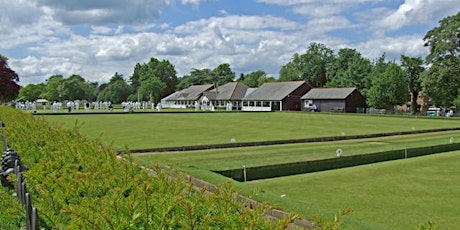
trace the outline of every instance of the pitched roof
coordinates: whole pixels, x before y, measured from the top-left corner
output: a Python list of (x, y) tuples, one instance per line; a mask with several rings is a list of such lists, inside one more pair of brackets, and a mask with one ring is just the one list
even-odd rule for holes
[(243, 100), (265, 100), (278, 101), (282, 100), (294, 91), (301, 86), (307, 82), (303, 81), (291, 81), (289, 82), (275, 82), (265, 83), (254, 91), (243, 98)]
[(218, 87), (205, 92), (204, 91), (204, 95), (208, 97), (208, 99), (215, 100), (240, 100), (244, 97), (249, 86), (239, 82), (231, 82), (229, 83), (228, 83)]
[(174, 93), (166, 97), (167, 99), (165, 100), (170, 101), (179, 101), (194, 100), (198, 100), (201, 95), (206, 91), (213, 88), (213, 84), (209, 84), (205, 85), (193, 85), (187, 88), (180, 91)]
[(358, 89), (354, 87), (349, 87), (351, 88), (316, 88), (312, 89), (303, 96), (302, 95), (301, 99), (345, 99), (354, 91)]

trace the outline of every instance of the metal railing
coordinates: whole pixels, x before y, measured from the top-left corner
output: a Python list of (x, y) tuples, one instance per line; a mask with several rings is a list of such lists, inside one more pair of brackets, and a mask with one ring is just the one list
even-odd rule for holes
[[(36, 208), (32, 206), (32, 201), (29, 193), (28, 193), (26, 184), (23, 177), (22, 172), (27, 170), (28, 168), (22, 164), (19, 154), (15, 151), (9, 147), (5, 136), (4, 131), (5, 124), (2, 122), (0, 122), (0, 127), (1, 131), (0, 134), (2, 141), (4, 149), (2, 156), (2, 164), (1, 173), (0, 177), (2, 186), (7, 187), (12, 189), (15, 188), (16, 195), (23, 206), (25, 210), (26, 217), (27, 230), (39, 230), (38, 212)], [(9, 175), (13, 174), (15, 172), (17, 181), (14, 186), (9, 180)]]

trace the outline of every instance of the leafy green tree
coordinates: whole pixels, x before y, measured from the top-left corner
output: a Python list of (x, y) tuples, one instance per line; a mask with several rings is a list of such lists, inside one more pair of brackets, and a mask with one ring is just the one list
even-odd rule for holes
[(408, 85), (409, 91), (411, 94), (411, 113), (415, 115), (417, 113), (418, 109), (417, 99), (420, 91), (422, 90), (421, 81), (421, 76), (424, 70), (422, 58), (418, 57), (411, 57), (403, 55), (401, 57), (401, 65), (405, 71), (408, 78)]
[(62, 96), (63, 96), (61, 91), (59, 91), (60, 87), (59, 86), (64, 82), (64, 78), (63, 76), (59, 74), (60, 75), (53, 75), (48, 78), (45, 82), (45, 88), (44, 92), (43, 97), (49, 101), (61, 101), (63, 100)]
[(441, 20), (439, 26), (428, 31), (424, 38), (425, 46), (430, 47), (430, 52), (425, 61), (430, 67), (423, 75), (422, 85), (423, 89), (436, 105), (443, 106), (447, 106), (452, 105), (454, 100), (460, 97), (459, 87), (460, 89), (460, 12), (455, 15), (447, 17)]
[(88, 100), (92, 100), (96, 99), (97, 83), (87, 83), (83, 77), (73, 74), (68, 79), (64, 79), (61, 85), (58, 86), (59, 93), (62, 100), (81, 100), (83, 99)]
[(116, 73), (115, 74), (111, 79), (103, 91), (98, 96), (98, 100), (106, 101), (110, 101), (113, 103), (120, 103), (124, 101), (127, 101), (130, 94), (132, 93), (131, 86), (124, 80), (123, 75)]
[(0, 102), (3, 102), (13, 100), (19, 95), (20, 86), (16, 83), (19, 82), (19, 77), (16, 72), (9, 67), (7, 62), (8, 60), (6, 57), (0, 54)]
[(148, 100), (151, 102), (155, 103), (159, 102), (161, 98), (160, 99), (161, 92), (168, 86), (162, 81), (156, 77), (152, 77), (142, 80), (139, 89), (139, 93), (143, 95), (148, 95)]
[(278, 81), (276, 79), (270, 76), (264, 75), (265, 76), (260, 76), (262, 77), (258, 78), (258, 86), (260, 86), (264, 84), (265, 83), (274, 82)]
[(160, 94), (160, 98), (164, 97), (174, 92), (177, 85), (178, 84), (177, 73), (174, 66), (168, 61), (167, 60), (163, 60), (158, 63), (153, 71), (153, 76), (157, 77), (166, 84), (166, 88), (162, 90)]
[(305, 53), (300, 55), (296, 53), (293, 57), (291, 61), (282, 67), (282, 71), (280, 71), (280, 79), (290, 79), (295, 78), (299, 76), (313, 87), (321, 87), (325, 85), (328, 81), (327, 76), (327, 70), (333, 60), (333, 50), (329, 48), (323, 44), (319, 43), (311, 43)]
[(370, 77), (372, 70), (372, 64), (370, 60), (362, 56), (359, 52), (354, 49), (347, 48), (339, 49), (338, 55), (334, 57), (333, 62), (328, 69), (327, 74), (329, 76), (329, 80), (326, 86), (329, 87), (357, 87), (363, 95), (367, 95), (367, 91), (370, 87), (371, 81)]
[(302, 80), (301, 76), (301, 72), (298, 68), (294, 63), (289, 63), (281, 67), (280, 72), (279, 81), (293, 81)]
[(234, 81), (235, 77), (235, 74), (231, 69), (230, 65), (228, 63), (224, 63), (213, 69), (210, 81), (219, 86), (223, 85), (230, 82)]
[(258, 70), (253, 72), (252, 72), (244, 76), (242, 80), (241, 77), (238, 81), (250, 87), (255, 88), (259, 86), (259, 79), (267, 75), (264, 71), (260, 70)]
[(41, 83), (39, 84), (29, 84), (24, 87), (20, 89), (19, 95), (19, 99), (20, 98), (27, 101), (34, 101), (40, 98), (41, 98), (44, 93), (46, 88), (45, 84)]
[(212, 70), (208, 69), (193, 69), (188, 76), (187, 74), (180, 79), (179, 78), (179, 83), (177, 86), (177, 90), (185, 89), (186, 88), (192, 85), (212, 84), (211, 78), (212, 79), (213, 78), (213, 74)]
[(408, 80), (404, 71), (399, 65), (393, 62), (385, 63), (385, 56), (382, 56), (377, 62), (374, 68), (372, 75), (372, 81), (371, 86), (368, 92), (367, 103), (371, 107), (383, 109), (392, 109), (396, 105), (401, 105), (409, 100), (409, 95), (407, 86), (408, 84)]
[[(141, 97), (145, 98), (149, 97), (150, 93), (142, 94), (146, 92), (141, 92), (140, 88), (144, 82), (154, 82), (152, 81), (145, 81), (149, 78), (156, 78), (161, 80), (167, 87), (163, 88), (158, 97), (161, 98), (170, 94), (174, 92), (178, 83), (177, 74), (175, 68), (169, 61), (165, 60), (160, 61), (157, 59), (152, 57), (148, 63), (141, 64), (137, 63), (134, 69), (132, 76), (130, 78), (133, 94), (128, 98), (138, 100), (136, 99)], [(148, 87), (143, 87), (143, 89), (150, 88)], [(157, 92), (153, 93), (157, 95)]]

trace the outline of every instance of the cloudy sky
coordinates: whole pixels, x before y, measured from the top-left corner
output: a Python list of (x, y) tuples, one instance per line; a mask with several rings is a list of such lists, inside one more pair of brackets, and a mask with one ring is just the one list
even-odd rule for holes
[(214, 68), (223, 63), (229, 63), (236, 75), (262, 70), (277, 78), (280, 67), (288, 62), (295, 53), (303, 53), (311, 42), (320, 42), (336, 51), (342, 47), (354, 48), (372, 60), (385, 53), (389, 59), (398, 60), (401, 54), (425, 57), (428, 51), (423, 45), (423, 37), (427, 31), (435, 27), (442, 18), (456, 14), (460, 9), (460, 5), (457, 0), (14, 0), (0, 0), (0, 53), (8, 58), (10, 67), (20, 75), (20, 85), (35, 84), (45, 81), (52, 74), (61, 74), (66, 77), (77, 73), (89, 81), (106, 82), (117, 72), (123, 74), (126, 79), (131, 75), (135, 64), (148, 62), (151, 57), (169, 60), (175, 67), (179, 77), (189, 73), (194, 68)]

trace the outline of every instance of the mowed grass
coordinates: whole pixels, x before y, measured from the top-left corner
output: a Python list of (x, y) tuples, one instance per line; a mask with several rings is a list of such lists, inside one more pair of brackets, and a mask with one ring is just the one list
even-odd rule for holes
[[(460, 210), (460, 199), (455, 198), (459, 189), (460, 171), (458, 165), (460, 158), (460, 152), (454, 152), (355, 167), (336, 170), (254, 181), (243, 183), (232, 181), (237, 189), (246, 195), (284, 210), (295, 212), (308, 220), (317, 215), (330, 220), (337, 211), (352, 208), (353, 212), (345, 217), (345, 229), (414, 229), (419, 225), (432, 221), (442, 229), (453, 229), (460, 224), (460, 218), (456, 218)], [(460, 132), (446, 132), (370, 139), (333, 142), (327, 144), (321, 143), (300, 144), (187, 152), (143, 154), (134, 156), (144, 165), (152, 167), (158, 164), (171, 166), (186, 173), (216, 184), (221, 184), (230, 180), (211, 171), (233, 168), (290, 162), (334, 157), (336, 146), (344, 147), (346, 155), (369, 153), (375, 151), (404, 148), (403, 146), (414, 147), (448, 143), (451, 136), (460, 141)]]
[[(438, 229), (457, 229), (460, 225), (460, 200), (457, 195), (460, 190), (460, 168), (458, 164), (460, 160), (460, 151), (456, 151), (421, 157), (342, 169), (270, 179), (248, 182), (247, 186), (258, 191), (257, 199), (262, 200), (281, 208), (297, 212), (309, 217), (315, 214), (331, 219), (338, 210), (352, 208), (353, 212), (345, 217), (345, 229), (415, 229), (422, 224), (431, 221), (435, 223)], [(281, 198), (282, 193), (287, 196)]]
[[(460, 224), (460, 218), (456, 218), (460, 205), (460, 199), (455, 198), (459, 189), (460, 170), (458, 166), (460, 151), (435, 155), (322, 172), (241, 183), (232, 181), (239, 191), (258, 200), (266, 202), (281, 209), (298, 213), (309, 220), (315, 213), (330, 220), (338, 210), (352, 208), (353, 212), (345, 217), (345, 229), (413, 229), (430, 220), (435, 222), (440, 229), (456, 229)], [(459, 119), (424, 119), (412, 117), (374, 116), (358, 115), (274, 112), (276, 113), (198, 113), (178, 114), (170, 113), (105, 115), (43, 116), (52, 123), (60, 123), (70, 128), (75, 126), (77, 119), (82, 133), (94, 138), (98, 137), (119, 147), (126, 145), (131, 148), (149, 148), (201, 144), (228, 143), (232, 137), (240, 142), (305, 138), (323, 136), (335, 136), (456, 127), (460, 124)], [(216, 184), (224, 183), (229, 179), (210, 171), (217, 170), (264, 165), (335, 157), (336, 148), (342, 148), (345, 155), (361, 154), (396, 149), (443, 144), (447, 144), (452, 136), (456, 142), (460, 141), (460, 131), (445, 132), (321, 143), (312, 143), (186, 152), (160, 153), (136, 155), (136, 159), (142, 164), (152, 167), (158, 164), (169, 165), (186, 173)]]
[(80, 132), (92, 138), (99, 137), (108, 143), (113, 143), (116, 148), (142, 149), (147, 148), (227, 143), (232, 139), (241, 142), (293, 139), (329, 136), (352, 135), (415, 130), (454, 127), (460, 126), (459, 119), (429, 119), (413, 117), (375, 116), (360, 115), (287, 112), (255, 113), (240, 113), (141, 113), (107, 114), (63, 115), (56, 116), (48, 115), (41, 116), (53, 123), (58, 123), (70, 128), (80, 125)]

